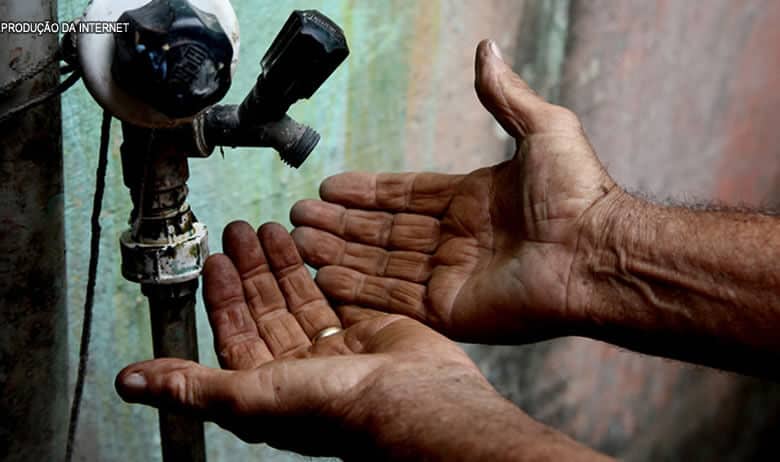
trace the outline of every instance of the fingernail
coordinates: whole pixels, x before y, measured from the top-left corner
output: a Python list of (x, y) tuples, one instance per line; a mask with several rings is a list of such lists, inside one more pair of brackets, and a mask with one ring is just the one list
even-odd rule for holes
[(145, 389), (147, 384), (145, 377), (139, 373), (132, 373), (126, 376), (125, 376), (122, 382), (124, 386), (131, 390), (140, 391)]
[(490, 40), (489, 43), (489, 47), (492, 53), (498, 58), (503, 61), (502, 53), (501, 52), (497, 44), (494, 40)]

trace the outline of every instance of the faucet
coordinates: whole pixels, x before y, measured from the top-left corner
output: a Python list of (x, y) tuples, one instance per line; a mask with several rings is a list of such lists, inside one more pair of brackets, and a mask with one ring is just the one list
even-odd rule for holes
[[(298, 169), (310, 155), (321, 138), (316, 131), (286, 115), (290, 107), (301, 99), (310, 98), (350, 53), (342, 29), (317, 10), (293, 11), (263, 57), (256, 84), (240, 104), (217, 105), (229, 90), (237, 64), (239, 37), (238, 20), (228, 0), (92, 0), (81, 21), (110, 21), (124, 25), (112, 34), (78, 34), (77, 52), (85, 84), (96, 101), (111, 115), (121, 120), (124, 138), (121, 150), (123, 177), (133, 203), (128, 229), (121, 235), (122, 273), (125, 278), (139, 284), (150, 305), (154, 357), (176, 357), (198, 361), (194, 306), (199, 277), (208, 254), (208, 231), (188, 205), (189, 158), (207, 158), (218, 146), (273, 147), (287, 165)], [(161, 411), (159, 415), (163, 460), (205, 461), (203, 423), (187, 416)]]

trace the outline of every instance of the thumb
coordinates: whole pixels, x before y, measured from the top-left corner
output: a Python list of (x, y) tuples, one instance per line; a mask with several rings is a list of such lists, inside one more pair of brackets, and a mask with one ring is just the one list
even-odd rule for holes
[(222, 424), (237, 417), (249, 415), (298, 415), (320, 409), (353, 387), (376, 368), (381, 361), (377, 358), (362, 358), (357, 362), (353, 357), (338, 356), (296, 360), (273, 361), (254, 369), (235, 371), (208, 368), (191, 361), (167, 358), (141, 362), (128, 366), (118, 374), (115, 384), (118, 393), (125, 401), (144, 404), (163, 409), (195, 416), (204, 420), (215, 421)]
[(575, 115), (566, 109), (548, 103), (538, 95), (505, 63), (495, 42), (491, 40), (484, 40), (478, 45), (476, 53), (475, 86), (478, 97), (484, 106), (511, 136), (517, 139), (521, 139), (531, 134), (567, 128), (573, 128), (572, 124), (580, 125)]
[(216, 420), (240, 398), (235, 379), (239, 372), (208, 368), (194, 362), (179, 359), (165, 358), (137, 363), (126, 367), (116, 377), (115, 386), (118, 393), (126, 402), (139, 403), (167, 410), (196, 416), (204, 420)]

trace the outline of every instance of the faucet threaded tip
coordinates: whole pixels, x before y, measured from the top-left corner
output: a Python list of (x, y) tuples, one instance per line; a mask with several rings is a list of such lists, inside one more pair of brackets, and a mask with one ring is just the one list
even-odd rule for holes
[(289, 166), (297, 169), (303, 164), (320, 141), (320, 136), (316, 131), (309, 127), (306, 127), (304, 131), (292, 146), (280, 152), (280, 156), (283, 162)]

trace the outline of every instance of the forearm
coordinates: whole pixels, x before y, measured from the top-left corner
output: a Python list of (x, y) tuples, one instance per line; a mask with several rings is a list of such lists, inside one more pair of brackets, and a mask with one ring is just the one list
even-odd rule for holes
[[(346, 460), (425, 461), (447, 461), (488, 460), (500, 462), (572, 460), (570, 461), (600, 461), (609, 459), (579, 444), (562, 434), (533, 420), (513, 404), (492, 391), (485, 391), (483, 387), (470, 387), (467, 382), (472, 379), (459, 377), (447, 386), (437, 385), (435, 390), (426, 390), (423, 383), (416, 389), (395, 390), (406, 395), (405, 399), (388, 399), (372, 408), (370, 419), (361, 428), (370, 432), (369, 438), (360, 440), (369, 441), (370, 447), (344, 459)], [(424, 396), (437, 398), (425, 401)]]
[(779, 378), (777, 363), (780, 359), (780, 276), (780, 219), (758, 214), (722, 211), (696, 211), (678, 207), (666, 207), (648, 203), (621, 192), (594, 211), (584, 225), (572, 273), (577, 275), (569, 293), (571, 303), (580, 303), (587, 319), (585, 329), (587, 335), (632, 349), (750, 374)]

